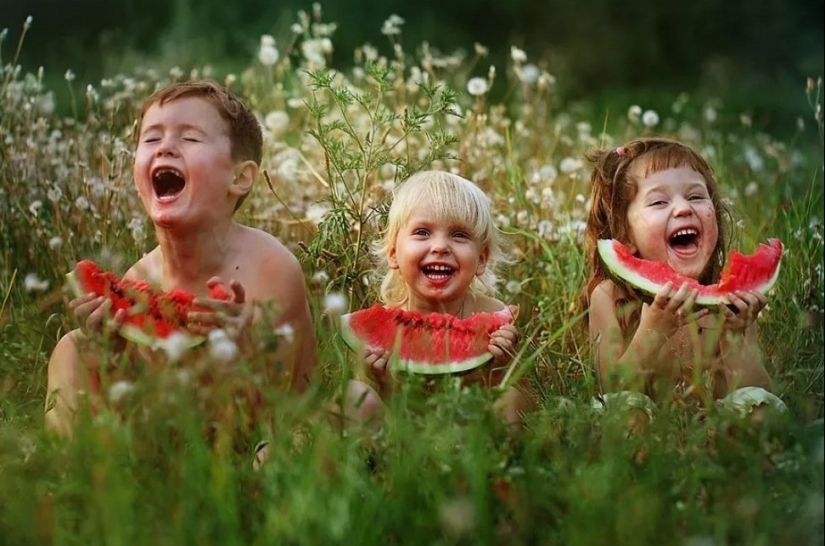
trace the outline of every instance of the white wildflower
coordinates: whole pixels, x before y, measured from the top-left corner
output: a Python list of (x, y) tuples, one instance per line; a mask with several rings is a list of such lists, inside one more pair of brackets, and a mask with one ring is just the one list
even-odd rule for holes
[(37, 216), (39, 213), (42, 207), (42, 201), (38, 200), (36, 200), (29, 204), (29, 211), (32, 215)]
[(274, 334), (279, 337), (283, 338), (287, 343), (292, 343), (294, 339), (295, 332), (293, 327), (289, 324), (282, 324), (273, 330)]
[(324, 313), (330, 316), (338, 316), (347, 312), (348, 306), (348, 301), (346, 296), (341, 293), (334, 292), (326, 295), (323, 303)]
[(56, 250), (60, 248), (62, 246), (63, 242), (62, 238), (58, 236), (54, 236), (49, 240), (48, 245), (51, 250)]
[(639, 122), (641, 118), (642, 112), (642, 108), (638, 105), (633, 105), (629, 107), (627, 115), (629, 121), (635, 124)]
[(210, 355), (213, 359), (224, 363), (228, 363), (237, 357), (238, 353), (238, 348), (234, 341), (229, 338), (225, 330), (221, 329), (216, 329), (209, 332), (208, 338)]
[(310, 281), (312, 285), (317, 286), (325, 286), (329, 279), (329, 274), (324, 270), (319, 270), (313, 274)]
[(704, 118), (708, 123), (712, 123), (716, 121), (717, 117), (718, 117), (717, 112), (712, 106), (707, 106), (704, 110)]
[(275, 44), (274, 38), (269, 35), (262, 35), (258, 55), (258, 60), (265, 66), (272, 66), (276, 64), (279, 58), (279, 52)]
[(47, 191), (47, 196), (50, 201), (57, 203), (62, 197), (62, 191), (58, 186), (54, 186)]
[(527, 60), (527, 56), (525, 52), (521, 49), (515, 46), (511, 46), (511, 58), (515, 63), (520, 64)]
[(290, 28), (292, 33), (296, 35), (299, 35), (303, 34), (304, 30), (302, 26), (298, 23), (293, 23)]
[(488, 84), (486, 80), (482, 78), (478, 77), (474, 77), (469, 80), (467, 84), (467, 90), (470, 95), (477, 96), (481, 96), (487, 93), (488, 89)]
[(658, 125), (660, 120), (657, 112), (653, 110), (646, 110), (642, 115), (642, 123), (647, 127), (652, 128)]
[(65, 72), (64, 77), (67, 82), (71, 82), (75, 79), (75, 75), (71, 69), (69, 69)]
[(744, 194), (746, 197), (750, 197), (754, 196), (758, 192), (759, 188), (757, 183), (755, 181), (751, 181), (746, 187), (744, 190)]
[(172, 333), (168, 336), (157, 341), (156, 346), (164, 351), (170, 363), (177, 362), (187, 351), (192, 345), (192, 339), (190, 335), (177, 331)]
[(477, 42), (474, 45), (474, 49), (476, 54), (480, 57), (486, 57), (489, 53), (489, 49), (481, 44)]
[(264, 123), (265, 127), (275, 135), (280, 135), (285, 131), (289, 124), (290, 119), (288, 114), (281, 110), (277, 110), (268, 113), (265, 118)]
[(562, 159), (559, 166), (560, 172), (568, 174), (577, 171), (583, 167), (583, 163), (581, 159), (568, 156)]
[(521, 285), (519, 281), (515, 280), (509, 280), (505, 286), (505, 290), (509, 293), (513, 295), (518, 294), (521, 290)]
[(108, 390), (108, 400), (113, 404), (118, 404), (134, 391), (134, 386), (131, 382), (124, 380), (119, 380), (111, 385)]
[(47, 290), (49, 287), (49, 282), (45, 280), (40, 279), (37, 273), (28, 273), (24, 279), (24, 287), (27, 292), (41, 292)]
[(757, 172), (762, 171), (764, 167), (764, 160), (763, 158), (756, 148), (750, 145), (746, 145), (743, 151), (746, 161), (750, 167), (752, 171)]
[(536, 65), (532, 64), (527, 64), (522, 67), (520, 71), (519, 76), (520, 81), (526, 84), (531, 85), (537, 82), (540, 75), (540, 70)]
[(76, 208), (82, 211), (88, 210), (91, 207), (88, 201), (85, 197), (81, 195), (76, 198), (74, 203)]

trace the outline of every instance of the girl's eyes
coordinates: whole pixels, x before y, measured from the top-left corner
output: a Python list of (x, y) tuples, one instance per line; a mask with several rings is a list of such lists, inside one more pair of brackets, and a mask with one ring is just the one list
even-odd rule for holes
[(413, 235), (420, 236), (425, 236), (429, 234), (428, 230), (422, 228), (418, 228), (413, 230)]
[(453, 233), (453, 237), (462, 238), (467, 238), (471, 237), (465, 232), (459, 231)]

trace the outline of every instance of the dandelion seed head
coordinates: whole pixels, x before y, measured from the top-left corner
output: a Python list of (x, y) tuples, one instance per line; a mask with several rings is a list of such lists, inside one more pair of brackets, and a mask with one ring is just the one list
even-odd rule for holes
[(628, 110), (627, 115), (629, 121), (634, 124), (639, 122), (641, 118), (642, 112), (642, 108), (638, 105), (631, 105)]
[(41, 279), (37, 273), (28, 273), (24, 279), (24, 287), (27, 292), (41, 292), (47, 290), (49, 287), (49, 282)]
[(60, 248), (62, 246), (63, 242), (62, 238), (58, 236), (54, 236), (49, 240), (48, 245), (51, 250), (56, 250)]
[(236, 343), (228, 337), (227, 333), (222, 329), (216, 329), (209, 332), (208, 338), (209, 348), (209, 353), (212, 359), (224, 363), (228, 363), (235, 359), (239, 352)]
[(475, 96), (482, 96), (486, 94), (488, 90), (488, 84), (486, 80), (482, 78), (478, 77), (474, 77), (469, 80), (467, 84), (467, 90), (470, 95)]
[(179, 361), (191, 346), (191, 336), (182, 332), (173, 332), (168, 336), (157, 341), (156, 346), (164, 351), (169, 362), (172, 363)]
[(134, 391), (134, 385), (130, 382), (126, 380), (119, 380), (111, 385), (108, 390), (107, 397), (110, 403), (114, 404), (118, 404)]
[(324, 313), (330, 316), (338, 316), (347, 312), (348, 306), (348, 299), (343, 293), (334, 292), (326, 295), (323, 303)]
[(518, 294), (521, 290), (521, 285), (519, 281), (513, 280), (509, 280), (505, 286), (505, 290), (509, 293), (513, 295)]
[(282, 324), (273, 330), (274, 334), (279, 337), (283, 338), (287, 343), (292, 343), (295, 336), (295, 332), (293, 327), (289, 324)]
[(660, 119), (658, 113), (653, 110), (646, 110), (642, 115), (642, 121), (643, 125), (649, 128), (656, 127), (659, 123)]

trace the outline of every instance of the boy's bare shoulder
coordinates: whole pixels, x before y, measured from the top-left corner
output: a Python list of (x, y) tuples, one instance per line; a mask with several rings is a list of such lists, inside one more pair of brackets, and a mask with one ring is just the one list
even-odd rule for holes
[(243, 253), (253, 252), (260, 262), (259, 266), (266, 267), (273, 267), (280, 271), (286, 270), (288, 272), (293, 269), (300, 269), (300, 265), (294, 253), (288, 248), (275, 236), (260, 229), (247, 226), (241, 226), (242, 232), (241, 249)]
[(134, 264), (129, 268), (123, 276), (123, 280), (137, 281), (160, 282), (159, 270), (158, 266), (160, 253), (160, 246), (145, 254)]

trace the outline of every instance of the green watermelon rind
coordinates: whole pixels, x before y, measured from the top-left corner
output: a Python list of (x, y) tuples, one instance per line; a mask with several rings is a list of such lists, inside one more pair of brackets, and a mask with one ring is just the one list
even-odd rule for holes
[[(600, 239), (597, 243), (599, 255), (610, 272), (637, 288), (651, 294), (657, 294), (664, 283), (658, 283), (627, 267), (617, 253), (614, 245), (617, 241), (613, 239)], [(730, 303), (727, 295), (731, 291), (708, 293), (717, 285), (701, 285), (693, 279), (683, 278), (686, 282), (701, 290), (694, 304), (710, 306)], [(775, 249), (774, 240), (779, 247), (780, 257), (777, 263), (772, 276), (761, 284), (745, 288), (747, 290), (767, 293), (777, 281), (781, 267), (781, 259), (782, 243), (777, 239), (770, 239), (771, 247)], [(671, 297), (679, 287), (675, 286), (673, 291)], [(674, 272), (676, 278), (683, 277)]]
[[(164, 338), (159, 338), (148, 333), (141, 328), (132, 324), (124, 323), (118, 330), (118, 334), (125, 339), (139, 345), (153, 348), (154, 349), (161, 348), (164, 342)], [(86, 293), (83, 288), (80, 281), (77, 276), (75, 271), (71, 271), (66, 276), (67, 282), (74, 295), (78, 297)], [(185, 343), (183, 343), (182, 348), (187, 349), (193, 348), (203, 343), (207, 338), (203, 336), (193, 335), (187, 332), (180, 331), (187, 337)]]
[[(391, 371), (396, 372), (403, 372), (422, 375), (442, 375), (455, 374), (470, 371), (483, 365), (490, 361), (493, 357), (492, 353), (487, 352), (458, 362), (438, 363), (417, 361), (408, 359), (393, 357), (389, 364)], [(354, 313), (350, 313), (340, 316), (341, 334), (345, 342), (352, 350), (357, 351), (363, 350), (365, 345), (350, 326), (349, 320)]]

